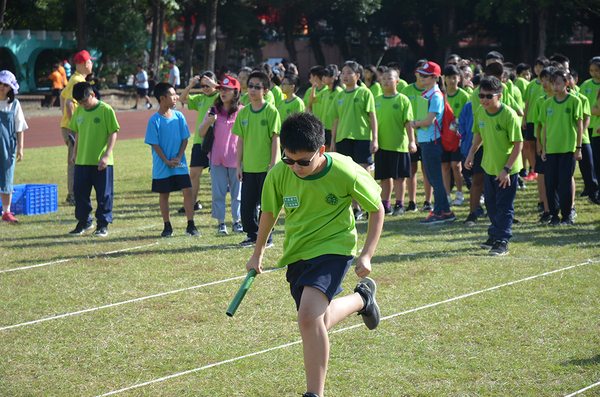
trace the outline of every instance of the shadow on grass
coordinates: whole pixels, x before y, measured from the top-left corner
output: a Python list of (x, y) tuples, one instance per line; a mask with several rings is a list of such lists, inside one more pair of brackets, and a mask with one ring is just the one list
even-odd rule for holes
[(582, 366), (599, 365), (600, 363), (600, 354), (593, 357), (585, 359), (575, 359), (563, 362), (559, 365), (564, 366)]

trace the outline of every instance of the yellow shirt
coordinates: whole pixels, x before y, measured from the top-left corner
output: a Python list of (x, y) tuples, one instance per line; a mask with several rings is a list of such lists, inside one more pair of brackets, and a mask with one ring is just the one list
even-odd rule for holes
[[(71, 99), (74, 103), (74, 107), (73, 112), (77, 108), (78, 104), (73, 98), (72, 94), (74, 85), (81, 82), (85, 82), (85, 77), (76, 71), (71, 77), (67, 85), (61, 93), (61, 95), (65, 100)], [(61, 122), (61, 128), (69, 128), (70, 119), (67, 116), (67, 110), (66, 105), (63, 112), (63, 116)]]

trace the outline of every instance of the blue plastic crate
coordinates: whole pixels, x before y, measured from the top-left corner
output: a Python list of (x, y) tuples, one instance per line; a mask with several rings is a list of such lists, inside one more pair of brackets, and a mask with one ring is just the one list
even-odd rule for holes
[(13, 186), (13, 193), (11, 205), (11, 212), (16, 215), (24, 214), (25, 215), (35, 215), (56, 212), (58, 209), (57, 185), (51, 185), (24, 184)]

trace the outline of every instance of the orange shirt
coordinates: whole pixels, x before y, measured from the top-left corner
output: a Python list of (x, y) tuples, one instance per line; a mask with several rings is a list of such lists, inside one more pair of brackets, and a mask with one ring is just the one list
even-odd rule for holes
[(63, 76), (57, 71), (53, 71), (48, 78), (53, 81), (53, 88), (62, 90), (64, 88), (63, 81)]
[(62, 83), (64, 87), (65, 86), (68, 84), (68, 80), (66, 74), (66, 72), (63, 66), (61, 64), (58, 68), (59, 73), (62, 75), (63, 79)]

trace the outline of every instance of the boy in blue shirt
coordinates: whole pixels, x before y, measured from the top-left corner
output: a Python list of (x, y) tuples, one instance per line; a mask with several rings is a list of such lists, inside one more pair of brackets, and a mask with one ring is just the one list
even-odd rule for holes
[(164, 229), (160, 237), (172, 237), (173, 231), (170, 221), (169, 204), (169, 198), (170, 192), (181, 190), (184, 197), (184, 206), (188, 221), (186, 232), (186, 236), (198, 237), (201, 235), (196, 228), (193, 220), (194, 212), (193, 208), (192, 187), (185, 155), (185, 151), (190, 135), (188, 126), (185, 117), (181, 112), (174, 110), (177, 103), (178, 97), (173, 86), (167, 83), (158, 83), (154, 89), (154, 94), (159, 103), (158, 112), (151, 117), (148, 123), (145, 139), (145, 143), (151, 145), (153, 157), (152, 184), (152, 191), (159, 193), (159, 204), (164, 223)]

